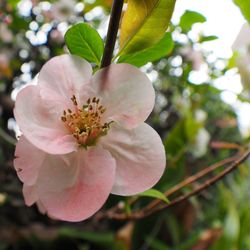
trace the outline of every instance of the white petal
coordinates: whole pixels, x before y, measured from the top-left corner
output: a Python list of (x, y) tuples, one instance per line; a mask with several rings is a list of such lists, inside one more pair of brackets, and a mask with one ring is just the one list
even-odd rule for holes
[(20, 91), (17, 97), (14, 111), (15, 117), (20, 128), (23, 133), (28, 140), (34, 145), (40, 149), (46, 152), (53, 154), (63, 154), (78, 150), (76, 142), (74, 138), (65, 127), (63, 123), (57, 113), (51, 111), (44, 100), (40, 96), (40, 88), (37, 86), (28, 86)]
[(155, 100), (155, 93), (151, 83), (147, 76), (135, 67), (128, 64), (116, 64), (100, 70), (92, 78), (91, 84), (97, 93), (98, 97), (101, 97), (101, 103), (106, 108), (106, 112), (104, 114), (104, 119), (114, 120), (119, 122), (125, 126), (130, 128), (135, 127), (142, 122), (144, 122), (151, 112), (153, 108)]
[(61, 102), (69, 102), (69, 107), (70, 103), (70, 98), (75, 94), (78, 100), (79, 98), (78, 94), (81, 86), (89, 83), (90, 79), (92, 75), (92, 68), (90, 64), (85, 60), (77, 56), (73, 55), (63, 55), (54, 57), (45, 64), (42, 68), (39, 74), (38, 79), (38, 84), (41, 89), (41, 94), (44, 99), (52, 101), (56, 101), (58, 103), (61, 99)]
[(73, 153), (63, 157), (50, 155), (46, 160), (40, 172), (37, 184), (36, 183), (39, 199), (46, 210), (49, 216), (62, 220), (69, 221), (80, 221), (89, 217), (99, 210), (106, 200), (107, 199), (112, 188), (115, 175), (115, 161), (112, 157), (109, 152), (99, 147), (93, 147), (88, 150), (81, 150), (77, 153)]
[(107, 136), (103, 137), (100, 142), (112, 155), (116, 161), (116, 177), (112, 192), (113, 194), (124, 195), (133, 195), (144, 191), (152, 187), (158, 182), (164, 171), (166, 163), (165, 150), (160, 137), (154, 129), (145, 123), (144, 123), (133, 129), (127, 130), (115, 124), (113, 124)]

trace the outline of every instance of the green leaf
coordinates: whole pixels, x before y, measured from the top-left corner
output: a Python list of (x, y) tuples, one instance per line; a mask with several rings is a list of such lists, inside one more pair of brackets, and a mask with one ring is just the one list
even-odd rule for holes
[(130, 215), (131, 213), (131, 207), (127, 200), (125, 200), (125, 205), (124, 209), (127, 215)]
[(240, 9), (243, 15), (250, 24), (250, 11), (249, 4), (249, 0), (234, 0), (234, 2)]
[(189, 142), (193, 141), (193, 140), (196, 136), (201, 126), (201, 124), (194, 119), (191, 115), (190, 115), (186, 117), (185, 123), (185, 127), (186, 137), (188, 141)]
[(147, 190), (143, 192), (138, 194), (138, 196), (142, 196), (156, 198), (161, 200), (167, 203), (169, 203), (169, 201), (163, 193), (155, 189), (150, 189), (148, 190)]
[(237, 61), (239, 56), (239, 52), (238, 51), (234, 51), (231, 57), (232, 58), (229, 58), (227, 66), (227, 69), (231, 69), (237, 67)]
[(29, 21), (18, 15), (17, 11), (14, 11), (12, 15), (12, 21), (9, 25), (8, 28), (12, 30), (12, 32), (17, 32), (17, 33), (21, 31), (19, 30), (28, 30), (29, 25)]
[(231, 242), (231, 244), (236, 243), (238, 239), (240, 231), (240, 226), (239, 215), (236, 208), (235, 209), (235, 205), (231, 204), (231, 206), (226, 217), (224, 227), (224, 235), (229, 242)]
[(126, 11), (122, 20), (121, 28), (120, 45), (120, 50), (119, 55), (130, 54), (130, 53), (139, 51), (152, 46), (162, 39), (168, 27), (173, 11), (176, 0), (128, 0), (128, 7)]
[(173, 157), (181, 152), (185, 151), (184, 150), (187, 146), (187, 139), (185, 125), (185, 119), (181, 119), (183, 120), (179, 120), (169, 133), (164, 141), (164, 145), (168, 152), (169, 157)]
[(100, 63), (104, 48), (103, 42), (98, 32), (89, 25), (85, 23), (79, 23), (75, 25), (74, 25), (66, 32), (65, 37), (65, 41), (68, 48), (71, 54), (79, 56), (87, 60), (87, 61), (97, 63), (95, 64), (100, 65)]
[(9, 0), (8, 3), (12, 8), (16, 8), (16, 7), (19, 2), (19, 0)]
[(164, 145), (167, 150), (168, 154), (170, 158), (172, 157), (179, 156), (185, 153), (185, 152), (188, 148), (188, 146), (194, 139), (201, 125), (192, 117), (190, 113), (188, 113), (186, 117), (178, 121), (171, 131), (168, 134), (165, 140), (164, 141)]
[(146, 238), (146, 241), (151, 250), (170, 250), (170, 249), (166, 244), (166, 243), (161, 241), (157, 239), (152, 237), (153, 236), (150, 236)]
[(192, 29), (193, 24), (198, 23), (202, 23), (206, 21), (206, 18), (201, 14), (197, 12), (187, 10), (181, 17), (179, 25), (181, 28), (183, 32), (187, 32)]
[(115, 239), (114, 234), (111, 232), (96, 232), (84, 231), (80, 231), (76, 229), (65, 227), (60, 230), (60, 234), (61, 236), (65, 236), (73, 238), (85, 240), (99, 245), (102, 246), (108, 246), (113, 244)]
[(7, 245), (3, 243), (0, 243), (0, 250), (6, 250), (7, 249)]
[(146, 63), (155, 61), (165, 56), (169, 55), (172, 51), (174, 47), (174, 43), (173, 41), (170, 33), (166, 33), (162, 39), (155, 45), (149, 48), (130, 54), (121, 56), (118, 61), (118, 63), (126, 62), (135, 66), (140, 67), (146, 64)]
[(112, 1), (108, 0), (96, 0), (94, 1), (84, 1), (84, 5), (85, 5), (84, 9), (84, 13), (87, 13), (96, 7), (100, 7), (101, 6), (105, 10), (109, 12), (112, 4)]
[(209, 36), (202, 36), (199, 40), (199, 42), (202, 42), (200, 43), (205, 42), (212, 41), (218, 39), (218, 37), (213, 35)]
[(237, 96), (238, 100), (242, 102), (246, 102), (250, 103), (250, 98), (248, 97), (243, 96), (242, 94), (238, 94)]

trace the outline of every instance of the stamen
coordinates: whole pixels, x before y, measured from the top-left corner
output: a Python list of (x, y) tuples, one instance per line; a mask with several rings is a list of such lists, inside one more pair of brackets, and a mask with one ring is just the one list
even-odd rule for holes
[(74, 105), (77, 106), (77, 103), (75, 95), (73, 95), (71, 99)]
[(73, 112), (71, 109), (64, 110), (61, 119), (63, 123), (64, 121), (65, 126), (70, 132), (77, 141), (80, 146), (86, 147), (94, 145), (100, 137), (106, 135), (110, 127), (111, 122), (102, 124), (101, 120), (102, 115), (106, 110), (100, 103), (100, 99), (95, 97), (91, 98), (88, 98), (87, 103), (82, 106), (82, 108), (78, 108), (78, 103), (74, 94), (71, 99), (71, 100), (76, 108)]

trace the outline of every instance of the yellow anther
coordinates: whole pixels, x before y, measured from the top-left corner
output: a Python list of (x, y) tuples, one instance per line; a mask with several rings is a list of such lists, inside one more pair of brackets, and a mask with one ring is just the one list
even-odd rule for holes
[(61, 119), (64, 123), (66, 128), (70, 131), (80, 146), (86, 147), (94, 145), (97, 141), (99, 137), (106, 135), (109, 128), (110, 123), (106, 123), (102, 124), (102, 120), (101, 117), (103, 113), (107, 110), (101, 105), (99, 105), (100, 99), (95, 97), (91, 98), (88, 98), (87, 103), (80, 108), (78, 107), (77, 100), (74, 94), (71, 99), (73, 103), (76, 107), (75, 110), (68, 109), (63, 111), (63, 115)]

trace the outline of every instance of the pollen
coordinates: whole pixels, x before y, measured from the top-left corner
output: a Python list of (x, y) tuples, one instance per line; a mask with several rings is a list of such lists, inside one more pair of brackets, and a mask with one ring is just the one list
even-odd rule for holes
[(71, 99), (74, 106), (74, 110), (68, 109), (64, 110), (61, 119), (65, 126), (74, 137), (79, 145), (85, 147), (92, 146), (96, 144), (98, 138), (107, 134), (109, 129), (112, 122), (104, 123), (102, 121), (102, 116), (106, 109), (100, 104), (100, 100), (96, 97), (90, 98), (87, 101), (82, 107), (79, 107), (75, 95), (73, 95)]

